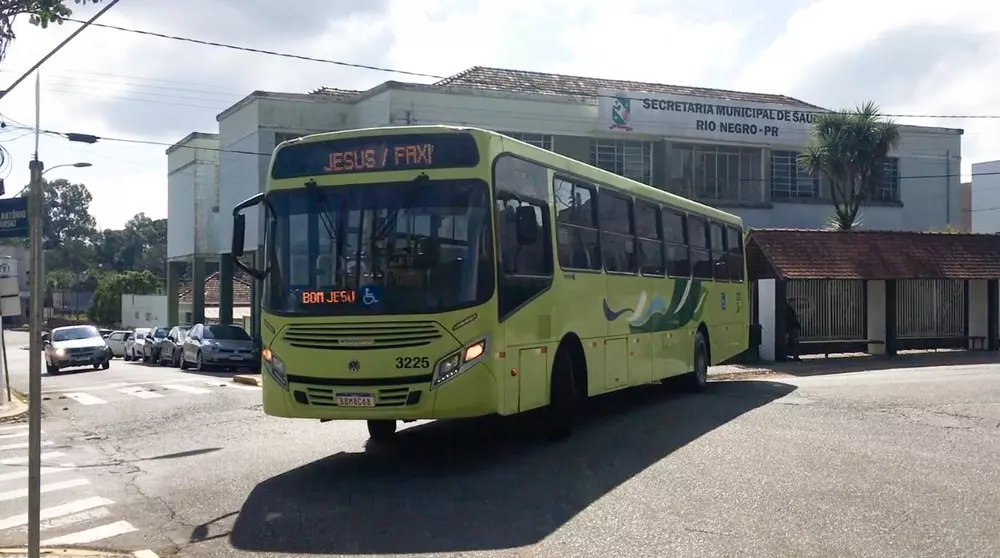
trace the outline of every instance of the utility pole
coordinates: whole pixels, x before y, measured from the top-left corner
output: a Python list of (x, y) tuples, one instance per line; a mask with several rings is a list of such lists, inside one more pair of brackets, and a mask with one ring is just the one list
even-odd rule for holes
[(43, 217), (42, 162), (36, 156), (29, 164), (30, 174), (29, 207), (30, 268), (29, 355), (29, 456), (28, 511), (28, 558), (40, 558), (40, 508), (41, 392), (41, 371), (42, 349), (41, 339), (44, 298), (43, 288), (44, 280), (42, 234)]

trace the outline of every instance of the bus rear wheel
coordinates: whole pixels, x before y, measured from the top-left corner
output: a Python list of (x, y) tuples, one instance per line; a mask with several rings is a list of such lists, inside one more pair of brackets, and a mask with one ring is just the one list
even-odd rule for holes
[(397, 430), (397, 424), (395, 420), (367, 420), (367, 426), (370, 437), (374, 442), (388, 442), (394, 438)]
[(703, 391), (707, 383), (708, 377), (708, 365), (709, 361), (707, 343), (705, 338), (700, 330), (695, 336), (693, 360), (693, 366), (694, 370), (683, 377), (683, 386), (685, 391), (694, 392), (698, 392)]

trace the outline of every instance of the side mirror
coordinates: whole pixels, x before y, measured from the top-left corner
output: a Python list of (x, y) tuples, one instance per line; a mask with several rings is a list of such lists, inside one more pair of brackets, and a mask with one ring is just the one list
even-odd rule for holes
[(231, 252), (233, 258), (238, 258), (244, 256), (244, 248), (246, 228), (246, 218), (244, 214), (241, 213), (234, 216)]
[(516, 211), (516, 227), (517, 241), (520, 246), (528, 246), (536, 243), (540, 235), (540, 226), (536, 218), (535, 208), (528, 206), (519, 206)]

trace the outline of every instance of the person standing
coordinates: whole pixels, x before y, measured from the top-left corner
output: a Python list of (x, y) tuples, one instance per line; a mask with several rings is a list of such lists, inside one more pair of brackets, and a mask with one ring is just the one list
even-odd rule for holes
[(791, 300), (786, 303), (786, 317), (785, 322), (788, 352), (789, 358), (796, 361), (800, 361), (798, 346), (801, 325)]

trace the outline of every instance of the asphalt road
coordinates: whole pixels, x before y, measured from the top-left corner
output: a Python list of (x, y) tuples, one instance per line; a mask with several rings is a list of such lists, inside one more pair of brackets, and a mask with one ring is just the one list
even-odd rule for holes
[[(122, 550), (152, 548), (161, 555), (197, 558), (288, 555), (575, 556), (988, 556), (1000, 552), (1000, 365), (900, 369), (821, 376), (714, 382), (705, 394), (685, 397), (660, 388), (633, 390), (598, 399), (588, 422), (567, 442), (549, 443), (530, 435), (534, 422), (468, 421), (412, 425), (400, 436), (398, 449), (366, 448), (367, 434), (363, 423), (325, 423), (274, 419), (261, 414), (259, 392), (208, 385), (203, 375), (116, 361), (110, 370), (45, 379), (47, 451), (62, 451), (89, 484), (64, 490), (85, 491), (74, 498), (104, 498), (104, 515), (77, 524), (51, 526), (52, 536), (125, 521), (133, 530), (91, 544)], [(0, 544), (9, 544), (21, 527), (4, 528), (12, 501), (0, 501)], [(163, 397), (140, 397), (118, 391), (132, 379)], [(103, 404), (58, 397), (67, 390), (95, 395)], [(184, 380), (209, 392), (193, 393), (167, 388)]]

